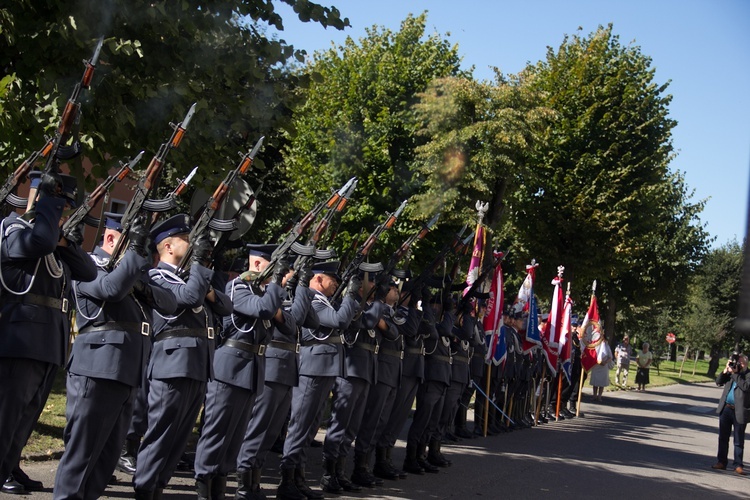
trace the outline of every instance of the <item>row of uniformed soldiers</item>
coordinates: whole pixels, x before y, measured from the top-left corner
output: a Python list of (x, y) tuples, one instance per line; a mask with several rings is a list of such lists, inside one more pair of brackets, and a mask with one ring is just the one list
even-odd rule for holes
[[(69, 331), (68, 312), (74, 305), (78, 330), (68, 361), (65, 449), (55, 479), (54, 498), (99, 498), (118, 463), (125, 438), (140, 434), (133, 479), (136, 499), (160, 498), (179, 462), (202, 406), (204, 418), (194, 463), (197, 498), (224, 499), (228, 473), (237, 472), (236, 498), (264, 498), (259, 481), (266, 457), (290, 413), (280, 466), (279, 499), (324, 498), (306, 484), (307, 452), (323, 419), (325, 404), (332, 393), (331, 418), (323, 445), (324, 472), (320, 483), (324, 492), (356, 491), (391, 479), (429, 472), (451, 465), (440, 449), (443, 437), (455, 433), (466, 437), (466, 408), (476, 386), (484, 386), (487, 376), (481, 302), (469, 302), (458, 312), (442, 280), (416, 289), (403, 273), (401, 286), (389, 277), (351, 278), (342, 301), (330, 302), (340, 284), (339, 262), (306, 263), (296, 270), (296, 288), (288, 291), (289, 263), (277, 262), (269, 279), (258, 287), (253, 284), (270, 263), (274, 245), (250, 245), (247, 271), (230, 282), (210, 267), (212, 246), (206, 236), (189, 243), (189, 217), (177, 215), (150, 228), (146, 219), (137, 220), (128, 233), (128, 249), (117, 263), (110, 262), (122, 229), (116, 214), (109, 214), (102, 242), (89, 256), (80, 249), (80, 236), (60, 236), (64, 207), (75, 203), (71, 182), (46, 175), (39, 187), (40, 196), (32, 224), (13, 215), (2, 222), (1, 242), (3, 302), (0, 318), (0, 369), (7, 382), (0, 389), (0, 477), (8, 477), (17, 466), (21, 450), (46, 399), (58, 367), (64, 364)], [(538, 362), (520, 352), (521, 317), (512, 317), (506, 327), (510, 360), (491, 372), (490, 434), (525, 422), (538, 387)], [(395, 467), (390, 455), (416, 398), (416, 409), (408, 433), (406, 455), (402, 468)], [(178, 267), (192, 242), (190, 270), (186, 276)], [(350, 477), (345, 471), (353, 444), (353, 469)], [(149, 261), (149, 247), (159, 256), (155, 267)], [(501, 407), (511, 415), (504, 422)]]

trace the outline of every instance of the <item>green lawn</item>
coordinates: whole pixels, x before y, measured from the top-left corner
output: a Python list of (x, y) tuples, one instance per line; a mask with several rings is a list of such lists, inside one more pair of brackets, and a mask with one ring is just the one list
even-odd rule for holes
[[(679, 373), (681, 364), (681, 360), (677, 362), (662, 361), (659, 366), (658, 370), (652, 367), (649, 374), (650, 382), (645, 388), (656, 387), (674, 384), (695, 383), (711, 382), (715, 380), (705, 375), (708, 369), (708, 361), (699, 360), (695, 366), (695, 375), (693, 375), (693, 370), (694, 364), (692, 360), (685, 361), (681, 378)], [(628, 384), (629, 388), (637, 388), (635, 381), (635, 377), (637, 370), (637, 366), (634, 360), (631, 364), (628, 377)], [(615, 368), (610, 373), (610, 380), (611, 384), (607, 390), (621, 390), (614, 385), (615, 379)], [(726, 365), (726, 359), (719, 363), (720, 370)]]

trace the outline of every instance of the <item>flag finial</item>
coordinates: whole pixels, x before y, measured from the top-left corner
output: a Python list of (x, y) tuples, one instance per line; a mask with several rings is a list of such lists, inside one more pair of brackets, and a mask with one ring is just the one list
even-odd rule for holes
[(481, 225), (489, 207), (489, 203), (484, 203), (484, 204), (480, 201), (478, 200), (475, 205), (475, 207), (478, 213), (477, 212), (478, 220), (476, 224)]

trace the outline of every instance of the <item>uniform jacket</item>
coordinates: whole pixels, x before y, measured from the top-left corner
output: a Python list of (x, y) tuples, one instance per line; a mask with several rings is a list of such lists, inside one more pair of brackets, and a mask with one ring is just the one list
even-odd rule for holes
[[(67, 368), (69, 372), (84, 376), (113, 380), (135, 387), (139, 386), (151, 351), (150, 327), (153, 323), (152, 305), (162, 314), (173, 314), (178, 306), (173, 294), (149, 278), (149, 266), (148, 260), (129, 250), (111, 273), (106, 270), (111, 256), (98, 246), (90, 256), (98, 269), (97, 279), (87, 283), (74, 282), (74, 286), (79, 334), (75, 340)], [(137, 281), (144, 281), (150, 292), (151, 299), (148, 301), (132, 292)], [(92, 326), (98, 330), (86, 333)]]
[(720, 401), (717, 410), (717, 414), (721, 414), (725, 406), (728, 393), (732, 386), (732, 382), (736, 382), (736, 386), (734, 391), (735, 409), (735, 417), (738, 424), (747, 424), (750, 420), (750, 396), (747, 391), (750, 391), (750, 369), (739, 373), (733, 373), (729, 374), (722, 371), (717, 377), (716, 381), (717, 385), (724, 387)]
[[(451, 358), (450, 343), (451, 334), (455, 320), (455, 315), (451, 312), (444, 312), (441, 320), (435, 322), (435, 335), (431, 335), (430, 338), (425, 339), (425, 347), (427, 354), (425, 358), (425, 380), (437, 381), (449, 385), (451, 381), (452, 373), (451, 364), (444, 360)], [(431, 309), (430, 305), (425, 307)]]
[[(401, 325), (397, 325), (392, 318), (391, 314), (386, 314), (385, 321), (395, 329), (396, 337), (392, 339), (383, 335), (380, 344), (380, 350), (378, 356), (378, 382), (393, 388), (399, 388), (402, 372), (402, 357), (404, 349), (404, 342), (403, 333), (405, 328), (409, 322), (409, 310), (405, 308), (399, 308), (398, 315), (405, 320)], [(416, 324), (412, 325), (416, 332)]]
[(451, 375), (451, 381), (468, 385), (470, 378), (470, 364), (471, 360), (470, 343), (474, 336), (474, 332), (477, 320), (468, 313), (463, 313), (459, 323), (455, 323), (453, 329), (454, 337), (451, 341), (451, 353), (453, 357), (453, 361)]
[(360, 308), (356, 300), (348, 296), (343, 299), (341, 305), (337, 308), (332, 305), (322, 292), (313, 291), (312, 307), (319, 319), (319, 326), (315, 328), (302, 328), (302, 337), (305, 344), (301, 347), (299, 373), (308, 376), (346, 376), (345, 367), (343, 363), (343, 348), (341, 343), (327, 343), (323, 340), (339, 334), (348, 328)]
[(415, 307), (411, 307), (399, 306), (400, 315), (406, 315), (407, 321), (399, 327), (404, 343), (404, 357), (402, 365), (403, 371), (401, 376), (408, 377), (415, 377), (423, 381), (424, 375), (424, 340), (420, 332), (421, 325), (423, 321), (423, 312)]
[(227, 284), (226, 292), (233, 304), (233, 312), (224, 318), (224, 333), (225, 343), (217, 349), (214, 358), (214, 376), (216, 380), (255, 392), (261, 391), (265, 380), (265, 361), (259, 353), (248, 352), (239, 348), (226, 345), (226, 341), (231, 339), (248, 345), (257, 346), (265, 345), (271, 337), (271, 333), (276, 326), (292, 332), (296, 331), (291, 317), (285, 317), (284, 325), (277, 325), (273, 320), (283, 301), (286, 292), (282, 287), (274, 283), (267, 284), (262, 295), (256, 294), (251, 284), (237, 278)]
[[(73, 243), (69, 243), (68, 247), (58, 246), (60, 233), (59, 222), (65, 202), (60, 198), (42, 197), (37, 203), (34, 224), (29, 224), (13, 214), (3, 221), (0, 231), (0, 269), (3, 281), (0, 290), (0, 357), (32, 359), (61, 366), (65, 363), (70, 327), (69, 315), (61, 309), (27, 302), (32, 296), (57, 300), (62, 303), (72, 297), (70, 293), (72, 280), (90, 281), (96, 278), (97, 270), (87, 253)], [(18, 296), (10, 291), (24, 294)]]
[(383, 338), (394, 340), (399, 337), (396, 325), (386, 320), (387, 330), (381, 330), (378, 326), (379, 321), (388, 314), (390, 319), (390, 306), (379, 300), (376, 300), (366, 305), (360, 321), (347, 336), (347, 344), (344, 350), (346, 376), (360, 378), (371, 384), (378, 383), (378, 356), (371, 350), (361, 347), (362, 344), (374, 347), (379, 346)]
[(472, 355), (470, 363), (470, 374), (472, 378), (480, 378), (485, 375), (487, 368), (485, 361), (488, 348), (485, 342), (485, 336), (482, 322), (473, 317), (472, 318), (474, 325), (474, 334), (469, 342), (472, 351)]
[(210, 287), (213, 271), (197, 264), (192, 265), (187, 283), (173, 273), (174, 267), (160, 261), (156, 269), (150, 271), (151, 278), (174, 294), (178, 307), (174, 315), (162, 315), (155, 312), (153, 334), (154, 341), (148, 371), (149, 378), (164, 379), (183, 377), (205, 382), (213, 377), (214, 340), (207, 337), (184, 337), (160, 338), (160, 334), (176, 330), (187, 329), (196, 331), (214, 328), (216, 324), (216, 316), (229, 315), (232, 311), (232, 305), (227, 295), (215, 289), (216, 302), (212, 304), (205, 299)]

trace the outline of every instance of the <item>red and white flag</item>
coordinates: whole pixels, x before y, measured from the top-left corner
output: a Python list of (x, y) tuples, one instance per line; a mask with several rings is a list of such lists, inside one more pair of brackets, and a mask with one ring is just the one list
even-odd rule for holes
[(592, 294), (589, 308), (581, 326), (582, 335), (581, 342), (581, 362), (584, 369), (588, 371), (598, 363), (598, 349), (604, 340), (599, 314), (596, 295)]
[[(485, 358), (488, 363), (493, 357), (500, 338), (500, 331), (503, 324), (503, 306), (504, 302), (503, 281), (502, 267), (499, 263), (494, 270), (489, 295), (485, 317), (483, 319), (483, 325), (485, 337), (488, 341), (488, 348), (486, 358)], [(502, 256), (502, 252), (494, 252), (494, 259), (497, 260)], [(501, 364), (505, 357), (503, 354), (502, 359), (494, 361), (497, 364)], [(504, 345), (504, 338), (502, 340)]]
[(548, 319), (542, 334), (542, 342), (544, 354), (549, 369), (553, 376), (557, 374), (557, 364), (559, 353), (559, 348), (562, 318), (563, 314), (563, 299), (561, 283), (563, 282), (561, 276), (556, 276), (552, 281), (554, 288), (551, 308)]
[(474, 241), (474, 248), (472, 254), (466, 279), (466, 286), (462, 295), (466, 295), (476, 280), (478, 279), (483, 258), (485, 238), (485, 231), (483, 226), (481, 223), (477, 225)]
[(563, 312), (560, 341), (559, 346), (559, 355), (561, 362), (563, 372), (570, 383), (572, 372), (572, 361), (571, 357), (572, 351), (571, 349), (572, 345), (572, 310), (573, 302), (568, 292), (566, 296)]

